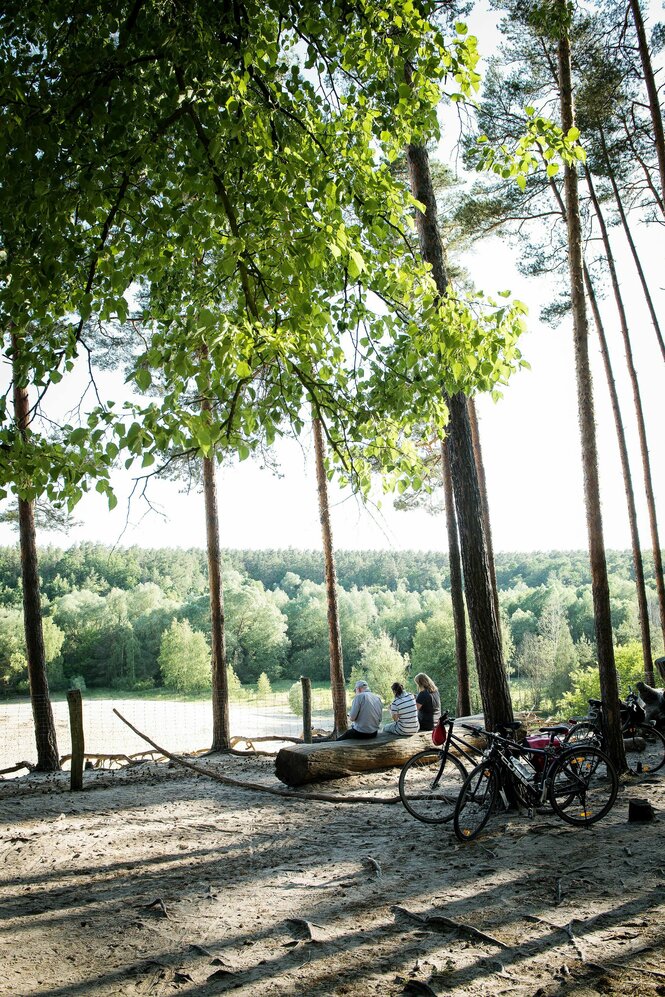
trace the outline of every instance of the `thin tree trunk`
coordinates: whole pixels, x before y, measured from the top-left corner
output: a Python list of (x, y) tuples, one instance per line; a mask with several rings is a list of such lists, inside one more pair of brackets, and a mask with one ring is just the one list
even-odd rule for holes
[(441, 441), (442, 471), (449, 556), (451, 595), (455, 636), (456, 672), (457, 676), (457, 702), (456, 706), (457, 716), (467, 716), (471, 714), (467, 646), (466, 617), (464, 600), (462, 572), (452, 479), (447, 443), (445, 439)]
[(628, 0), (635, 26), (641, 63), (648, 97), (661, 184), (661, 191), (663, 200), (665, 204), (665, 136), (662, 116), (657, 88), (654, 74), (639, 0)]
[(627, 318), (608, 232), (589, 170), (587, 168), (586, 175), (589, 190), (599, 224), (608, 264), (614, 296), (619, 316), (621, 333), (623, 339), (627, 365), (633, 393), (644, 478), (645, 491), (650, 527), (654, 567), (662, 633), (665, 642), (665, 585), (662, 559), (647, 437), (642, 402), (632, 350)]
[(347, 712), (341, 636), (338, 607), (336, 573), (325, 467), (325, 449), (320, 418), (313, 417), (313, 430), (319, 510), (323, 546), (329, 639), (331, 692), (333, 701), (334, 731), (336, 737), (347, 729)]
[[(621, 772), (626, 768), (619, 712), (619, 698), (612, 637), (609, 588), (605, 555), (599, 487), (592, 382), (588, 348), (588, 324), (584, 291), (581, 229), (580, 218), (577, 167), (565, 166), (564, 183), (568, 237), (568, 252), (573, 318), (578, 404), (584, 479), (584, 486), (596, 638), (599, 662), (601, 694), (603, 698), (609, 756)], [(574, 118), (570, 47), (568, 35), (563, 33), (558, 42), (558, 56), (561, 120), (564, 134), (574, 127)], [(558, 0), (564, 24), (567, 17), (566, 0)]]
[(653, 182), (650, 171), (644, 159), (640, 154), (634, 142), (631, 130), (625, 117), (622, 114), (621, 119), (623, 126), (625, 136), (629, 147), (636, 161), (641, 167), (645, 177), (646, 183), (653, 196), (655, 202), (662, 213), (665, 214), (665, 202), (656, 188)]
[[(618, 395), (612, 369), (606, 336), (592, 280), (586, 262), (583, 262), (584, 280), (598, 334), (610, 396), (618, 442), (628, 510), (628, 515), (636, 588), (645, 677), (647, 683), (653, 685), (649, 680), (649, 676), (653, 677), (653, 668), (648, 605), (632, 478), (625, 434)], [(550, 177), (550, 185), (565, 222), (566, 208), (554, 179)]]
[(488, 551), (489, 564), (492, 583), (496, 614), (499, 621), (499, 637), (501, 640), (500, 618), (500, 611), (493, 544), (486, 479), (479, 432), (479, 426), (474, 398), (468, 398), (469, 415), (475, 461), (477, 470)]
[(599, 128), (599, 132), (608, 176), (610, 180), (625, 236), (628, 242), (639, 277), (641, 285), (661, 352), (665, 360), (665, 342), (646, 278), (628, 222), (627, 216), (623, 204), (610, 159), (603, 129)]
[[(225, 624), (217, 498), (216, 472), (214, 456), (203, 457), (203, 478), (205, 505), (209, 593), (210, 599), (212, 653), (212, 695), (213, 729), (212, 751), (226, 751), (230, 746), (230, 728), (228, 678), (226, 665)], [(203, 407), (208, 409), (211, 403), (204, 401)]]
[[(494, 728), (498, 722), (513, 720), (512, 706), (502, 655), (499, 621), (496, 613), (478, 477), (474, 456), (467, 400), (463, 394), (445, 398), (450, 412), (448, 443), (460, 538), (466, 597), (486, 726)], [(416, 220), (423, 257), (432, 267), (432, 274), (441, 295), (448, 294), (448, 285), (443, 246), (438, 226), (436, 205), (427, 151), (423, 146), (408, 145), (407, 156), (412, 194), (426, 207), (424, 213), (417, 212)]]
[(654, 686), (654, 679), (648, 607), (633, 485), (625, 434), (618, 395), (612, 369), (608, 346), (600, 311), (591, 278), (586, 264), (584, 264), (584, 278), (599, 338), (616, 430), (622, 468), (628, 513), (638, 609), (644, 668), (644, 676), (646, 684)]
[[(18, 507), (23, 599), (23, 613), (30, 692), (37, 752), (37, 770), (42, 771), (58, 771), (60, 766), (55, 726), (49, 694), (42, 621), (40, 586), (33, 502), (19, 498)], [(21, 385), (18, 358), (20, 346), (19, 337), (13, 332), (12, 337), (13, 359), (13, 395), (15, 419), (18, 431), (23, 438), (27, 437), (31, 420), (27, 387)]]

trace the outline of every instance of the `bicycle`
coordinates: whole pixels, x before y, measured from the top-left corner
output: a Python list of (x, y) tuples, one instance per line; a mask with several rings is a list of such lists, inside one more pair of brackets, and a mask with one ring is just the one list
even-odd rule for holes
[[(453, 817), (455, 834), (461, 842), (473, 840), (485, 826), (501, 800), (505, 809), (509, 808), (511, 798), (515, 798), (531, 812), (547, 803), (559, 818), (572, 825), (588, 827), (600, 820), (609, 812), (615, 801), (618, 789), (618, 776), (609, 758), (598, 748), (586, 742), (564, 749), (558, 739), (568, 728), (562, 725), (540, 728), (550, 738), (545, 748), (519, 744), (497, 733), (469, 726), (474, 733), (481, 733), (487, 738), (489, 745), (482, 762), (474, 768), (467, 778), (459, 795)], [(519, 722), (501, 725), (506, 732), (520, 727)]]
[[(633, 764), (627, 756), (628, 769), (634, 774), (644, 774), (658, 772), (665, 764), (665, 737), (654, 725), (645, 721), (645, 712), (639, 704), (637, 695), (630, 686), (625, 702), (621, 703), (621, 723), (624, 741), (633, 741), (629, 746), (640, 755)], [(602, 701), (597, 699), (589, 699), (589, 712), (587, 716), (575, 722), (564, 737), (564, 741), (571, 744), (592, 743), (604, 750), (605, 737)]]
[(445, 731), (445, 739), (441, 746), (432, 746), (419, 752), (406, 762), (400, 773), (398, 786), (401, 800), (408, 812), (417, 819), (434, 825), (451, 821), (459, 793), (468, 773), (460, 757), (450, 752), (453, 746), (471, 765), (475, 765), (478, 757), (483, 752), (454, 733), (455, 720), (447, 711), (442, 714), (439, 724)]

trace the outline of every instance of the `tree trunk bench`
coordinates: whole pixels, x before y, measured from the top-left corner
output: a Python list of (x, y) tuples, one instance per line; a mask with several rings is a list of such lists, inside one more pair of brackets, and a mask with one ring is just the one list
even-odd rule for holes
[[(405, 737), (380, 732), (375, 739), (365, 740), (348, 739), (340, 741), (326, 741), (309, 744), (290, 745), (281, 749), (276, 756), (275, 773), (278, 779), (289, 786), (299, 786), (316, 782), (343, 778), (365, 772), (379, 771), (402, 766), (417, 752), (433, 745), (430, 732), (424, 732)], [(462, 722), (482, 724), (482, 715), (458, 719), (456, 726)], [(471, 734), (457, 730), (462, 734), (471, 741)]]

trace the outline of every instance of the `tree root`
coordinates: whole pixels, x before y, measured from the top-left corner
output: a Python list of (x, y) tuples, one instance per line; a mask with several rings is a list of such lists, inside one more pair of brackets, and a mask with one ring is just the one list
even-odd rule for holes
[(287, 790), (278, 789), (221, 775), (203, 766), (188, 761), (168, 751), (157, 744), (133, 725), (114, 708), (113, 711), (131, 730), (154, 748), (176, 764), (224, 784), (284, 798), (295, 799), (307, 802), (313, 801), (320, 802), (354, 804), (358, 803), (374, 805), (393, 805), (400, 802), (400, 797), (346, 796), (322, 793), (304, 793)]

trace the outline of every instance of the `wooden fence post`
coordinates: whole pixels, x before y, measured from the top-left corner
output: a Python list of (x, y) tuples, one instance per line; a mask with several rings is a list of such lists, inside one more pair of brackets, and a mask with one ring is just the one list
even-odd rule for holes
[(312, 709), (311, 686), (311, 681), (309, 677), (301, 676), (302, 695), (303, 707), (303, 739), (305, 743), (312, 743)]
[(83, 786), (84, 744), (84, 739), (82, 709), (82, 698), (81, 691), (77, 689), (67, 691), (67, 697), (69, 712), (71, 740), (71, 772), (70, 791), (82, 790)]

